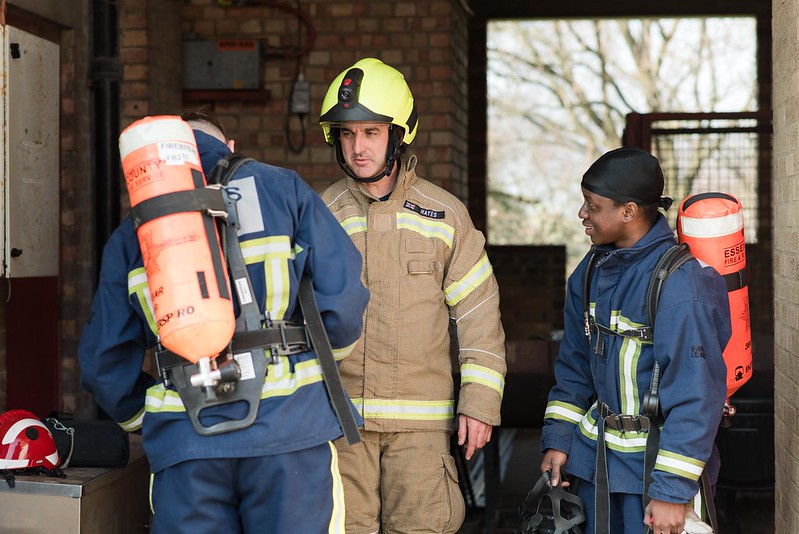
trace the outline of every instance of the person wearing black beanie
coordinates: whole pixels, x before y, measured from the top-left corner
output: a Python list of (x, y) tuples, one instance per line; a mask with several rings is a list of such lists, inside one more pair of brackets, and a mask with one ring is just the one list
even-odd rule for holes
[[(585, 200), (578, 215), (582, 219), (586, 234), (590, 236), (594, 245), (616, 244), (614, 240), (609, 242), (606, 232), (612, 229), (613, 235), (620, 239), (620, 247), (628, 246), (638, 241), (654, 225), (659, 207), (667, 211), (674, 201), (670, 198), (661, 196), (664, 188), (664, 180), (662, 170), (657, 158), (645, 151), (635, 148), (619, 148), (604, 154), (591, 165), (584, 175), (581, 184)], [(622, 224), (608, 228), (608, 215), (617, 215)]]
[(619, 202), (635, 202), (642, 205), (656, 204), (667, 211), (673, 202), (670, 198), (661, 197), (664, 187), (664, 180), (663, 173), (658, 160), (652, 154), (637, 148), (619, 148), (606, 153), (594, 162), (583, 176), (582, 187), (596, 194), (610, 198)]
[[(642, 523), (656, 534), (683, 533), (692, 514), (688, 505), (700, 497), (700, 479), (714, 485), (720, 463), (713, 444), (726, 399), (726, 368), (722, 353), (731, 334), (728, 297), (724, 280), (714, 269), (691, 258), (673, 271), (663, 285), (653, 322), (648, 313), (649, 284), (664, 253), (676, 251), (677, 238), (659, 209), (668, 209), (673, 201), (664, 195), (664, 175), (657, 157), (638, 148), (619, 148), (603, 154), (587, 170), (581, 180), (583, 203), (577, 213), (593, 246), (569, 278), (564, 313), (564, 334), (555, 364), (555, 385), (550, 391), (541, 438), (542, 472), (550, 471), (552, 485), (577, 481), (576, 493), (584, 501), (586, 514), (584, 534), (629, 534), (642, 532)], [(649, 411), (651, 395), (653, 382), (659, 404)]]

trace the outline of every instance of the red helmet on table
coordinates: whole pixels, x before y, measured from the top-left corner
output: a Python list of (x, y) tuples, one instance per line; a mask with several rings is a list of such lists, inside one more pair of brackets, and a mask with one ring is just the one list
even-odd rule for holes
[(60, 463), (60, 459), (54, 438), (47, 427), (30, 411), (17, 409), (5, 412), (0, 417), (0, 470), (23, 469), (41, 467), (51, 470), (56, 469)]

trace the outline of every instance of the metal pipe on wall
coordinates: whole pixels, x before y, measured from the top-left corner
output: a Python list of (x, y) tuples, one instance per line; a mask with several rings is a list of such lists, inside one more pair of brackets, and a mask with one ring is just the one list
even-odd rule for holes
[(121, 66), (118, 53), (117, 30), (118, 32), (117, 2), (113, 0), (92, 0), (92, 7), (92, 104), (93, 146), (94, 150), (93, 169), (95, 230), (94, 235), (95, 245), (94, 250), (95, 280), (99, 273), (102, 251), (107, 240), (120, 221), (120, 190), (121, 170), (118, 147), (120, 104), (119, 88), (121, 77)]

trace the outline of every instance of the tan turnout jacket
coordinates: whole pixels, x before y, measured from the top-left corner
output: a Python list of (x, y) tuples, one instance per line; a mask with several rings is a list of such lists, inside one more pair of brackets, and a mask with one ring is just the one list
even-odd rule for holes
[(329, 187), (321, 196), (363, 255), (363, 281), (372, 294), (365, 314), (364, 331), (352, 354), (341, 362), (340, 370), (346, 389), (365, 419), (365, 430), (377, 431), (438, 430), (454, 428), (455, 407), (450, 349), (450, 322), (456, 327), (461, 384), (456, 411), (492, 425), (498, 425), (506, 368), (503, 329), (500, 320), (498, 287), (485, 251), (483, 234), (475, 229), (465, 206), (452, 194), (417, 176), (414, 170), (416, 159), (412, 156), (400, 173), (396, 188), (387, 201), (378, 201), (350, 177)]

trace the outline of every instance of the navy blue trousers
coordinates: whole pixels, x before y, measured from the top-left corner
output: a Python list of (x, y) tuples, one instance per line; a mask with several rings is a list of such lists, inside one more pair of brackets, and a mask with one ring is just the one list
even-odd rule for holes
[[(648, 530), (643, 522), (644, 513), (642, 495), (638, 494), (610, 493), (610, 533), (615, 534), (645, 534)], [(583, 500), (586, 516), (586, 523), (582, 528), (583, 534), (595, 534), (595, 487), (593, 483), (587, 480), (579, 479), (577, 494)]]
[(186, 461), (167, 468), (153, 475), (151, 493), (154, 515), (151, 534), (231, 534), (252, 533), (267, 534), (344, 532), (344, 500), (336, 453), (330, 442), (313, 448), (286, 454), (250, 458), (208, 459)]

